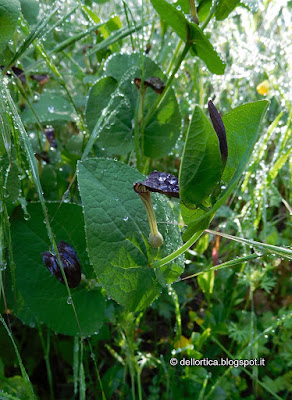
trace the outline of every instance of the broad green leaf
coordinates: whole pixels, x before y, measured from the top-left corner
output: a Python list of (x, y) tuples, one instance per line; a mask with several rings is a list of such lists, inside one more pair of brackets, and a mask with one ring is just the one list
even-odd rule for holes
[(222, 117), (223, 122), (225, 126), (228, 146), (228, 157), (222, 178), (225, 185), (229, 182), (240, 164), (243, 157), (245, 157), (248, 161), (254, 146), (258, 139), (258, 129), (269, 102), (265, 100), (254, 102), (241, 105), (230, 111), (229, 113)]
[[(72, 307), (68, 302), (68, 295), (66, 287), (51, 274), (43, 262), (41, 253), (50, 250), (50, 244), (43, 219), (43, 213), (40, 203), (33, 203), (28, 205), (27, 209), (31, 219), (25, 220), (19, 207), (13, 214), (11, 228), (14, 259), (16, 266), (16, 285), (22, 296), (25, 303), (33, 313), (37, 317), (51, 329), (63, 334), (74, 335), (80, 333)], [(48, 203), (47, 206), (51, 220), (52, 228), (56, 238), (56, 242), (63, 240), (72, 246), (76, 252), (82, 267), (82, 272), (88, 280), (94, 278), (94, 273), (89, 263), (86, 251), (82, 210), (79, 205), (63, 203), (57, 213), (59, 203)], [(97, 331), (103, 323), (105, 302), (99, 288), (94, 286), (90, 291), (86, 283), (81, 282), (79, 286), (71, 291), (78, 318), (83, 335), (90, 335)]]
[(174, 5), (177, 9), (181, 9), (185, 14), (189, 14), (190, 12), (190, 5), (189, 0), (177, 0), (174, 4)]
[(152, 5), (163, 20), (170, 25), (181, 39), (187, 43), (192, 44), (192, 49), (195, 54), (205, 62), (210, 72), (217, 74), (224, 74), (225, 65), (207, 38), (199, 27), (195, 24), (188, 21), (182, 12), (177, 9), (171, 4), (164, 0), (151, 0)]
[[(145, 128), (144, 133), (144, 153), (147, 157), (158, 158), (165, 156), (171, 152), (179, 136), (181, 128), (181, 115), (177, 100), (173, 89), (170, 89), (166, 97)], [(134, 70), (130, 76), (126, 75), (127, 79), (121, 89), (125, 96), (129, 99), (132, 106), (133, 114), (130, 116), (131, 124), (133, 119), (139, 93), (139, 91), (133, 83), (134, 77), (141, 77), (141, 71), (140, 67), (141, 63), (140, 56), (138, 53), (130, 55), (122, 54), (118, 54), (112, 57), (108, 62), (106, 66), (106, 73), (112, 76), (120, 82), (128, 71)], [(165, 82), (167, 78), (157, 64), (148, 57), (144, 58), (144, 77), (146, 79), (152, 76), (158, 77)], [(144, 115), (146, 115), (151, 106), (159, 94), (148, 88), (146, 91), (144, 106)]]
[(211, 214), (199, 208), (195, 208), (193, 209), (188, 207), (182, 202), (181, 201), (180, 206), (181, 212), (183, 220), (188, 227), (185, 234), (184, 233), (183, 239), (189, 238), (187, 235), (188, 230), (189, 226), (192, 226), (192, 230), (194, 233), (208, 228), (211, 221), (214, 215), (214, 213)]
[(99, 115), (101, 114), (103, 110), (108, 104), (110, 100), (112, 94), (117, 88), (118, 84), (117, 80), (111, 77), (105, 77), (100, 79), (93, 85), (89, 91), (88, 98), (86, 106), (86, 121), (89, 131), (92, 132), (93, 130)]
[(209, 13), (210, 9), (212, 5), (212, 0), (200, 0), (199, 3), (198, 9), (197, 9), (199, 21), (202, 22), (206, 19)]
[[(140, 54), (134, 54), (130, 55), (124, 54), (117, 54), (110, 58), (106, 65), (105, 70), (107, 77), (101, 79), (94, 85), (90, 91), (86, 108), (86, 121), (90, 130), (93, 130), (96, 123), (104, 111), (106, 106), (108, 108), (105, 117), (106, 123), (104, 127), (101, 131), (97, 140), (98, 145), (105, 148), (110, 154), (125, 154), (131, 151), (134, 147), (133, 138), (133, 122), (135, 115), (139, 92), (133, 83), (134, 77), (141, 77), (140, 60)], [(144, 133), (144, 152), (146, 156), (154, 158), (159, 158), (167, 155), (173, 148), (179, 136), (181, 127), (181, 116), (178, 104), (173, 89), (170, 89), (168, 94), (145, 128)], [(165, 81), (167, 79), (159, 67), (150, 58), (145, 58), (144, 63), (144, 71), (146, 79), (152, 76), (158, 77)], [(144, 114), (146, 114), (152, 104), (159, 95), (149, 88), (146, 90)]]
[(37, 19), (39, 12), (39, 4), (37, 0), (20, 0), (21, 6), (21, 10), (24, 17), (30, 25), (33, 25), (37, 23)]
[(0, 54), (4, 50), (12, 36), (17, 25), (18, 18), (20, 14), (20, 5), (19, 0), (0, 0), (0, 25), (1, 29), (0, 34)]
[(217, 5), (215, 15), (216, 19), (220, 21), (226, 19), (228, 16), (240, 2), (240, 0), (219, 0), (218, 4)]
[(136, 181), (145, 179), (143, 175), (134, 169), (117, 161), (104, 159), (91, 159), (78, 163), (78, 180), (84, 212), (88, 252), (91, 263), (101, 284), (111, 297), (131, 311), (138, 311), (150, 305), (162, 290), (162, 285), (173, 282), (181, 273), (184, 267), (182, 257), (156, 271), (151, 268), (151, 254), (161, 258), (177, 248), (182, 244), (180, 234), (167, 199), (163, 196), (155, 194), (152, 197), (155, 209), (159, 229), (164, 239), (164, 244), (158, 251), (153, 249), (148, 245), (149, 227), (145, 210), (138, 194), (134, 192), (133, 185)]
[[(258, 139), (259, 135), (259, 128), (269, 103), (265, 100), (245, 104), (238, 107), (231, 111), (222, 118), (225, 126), (228, 146), (228, 158), (223, 175), (222, 179), (227, 187), (220, 195), (216, 202), (210, 210), (203, 214), (194, 214), (194, 220), (189, 224), (187, 229), (183, 236), (183, 240), (188, 240), (194, 233), (201, 229), (200, 226), (206, 222), (209, 218), (211, 221), (217, 209), (222, 206), (236, 186), (238, 181), (250, 159), (254, 146)], [(189, 222), (191, 217), (188, 213)]]
[[(58, 121), (72, 121), (76, 118), (75, 112), (71, 104), (64, 98), (54, 92), (47, 91), (43, 91), (38, 102), (32, 104), (35, 112), (38, 116), (40, 121), (44, 123), (48, 123)], [(21, 117), (24, 124), (30, 124), (36, 122), (34, 115), (30, 109), (26, 108), (21, 114)]]
[[(107, 153), (118, 154), (125, 154), (129, 152), (133, 149), (132, 120), (131, 117), (134, 112), (134, 108), (127, 98), (116, 92), (118, 85), (117, 80), (112, 77), (104, 77), (97, 81), (90, 90), (86, 107), (86, 120), (88, 128), (92, 132), (98, 119), (109, 105), (107, 117), (107, 123), (100, 133), (96, 143), (101, 147), (106, 149)], [(112, 104), (109, 106), (110, 101), (112, 98)]]
[(211, 194), (218, 183), (222, 172), (222, 163), (218, 140), (217, 136), (211, 124), (198, 105), (193, 112), (192, 119), (189, 126), (183, 152), (179, 177), (180, 197), (182, 201), (186, 201), (187, 203), (199, 205), (203, 202), (205, 198)]

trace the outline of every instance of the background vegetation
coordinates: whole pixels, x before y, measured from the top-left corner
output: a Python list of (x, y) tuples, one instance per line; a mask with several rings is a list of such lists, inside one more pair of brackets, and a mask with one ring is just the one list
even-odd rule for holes
[[(202, 0), (195, 3), (182, 0), (169, 2), (190, 21), (197, 22), (217, 53), (204, 54), (208, 44), (194, 48), (185, 55), (183, 34), (157, 13), (163, 1), (100, 1), (0, 0), (0, 63), (2, 67), (0, 109), (0, 137), (1, 264), (0, 399), (135, 399), (288, 399), (292, 392), (291, 247), (292, 232), (291, 89), (291, 1), (218, 1)], [(139, 309), (136, 297), (131, 306), (139, 311), (131, 312), (116, 302), (118, 294), (112, 289), (114, 276), (106, 281), (102, 277), (108, 253), (116, 252), (119, 237), (112, 238), (113, 227), (103, 219), (96, 221), (94, 234), (109, 238), (108, 246), (100, 244), (88, 258), (86, 243), (90, 245), (88, 220), (93, 216), (86, 209), (90, 195), (120, 216), (121, 231), (148, 232), (145, 212), (131, 203), (137, 194), (124, 191), (122, 175), (133, 182), (154, 170), (169, 172), (177, 176), (191, 116), (197, 104), (205, 111), (210, 97), (223, 116), (242, 104), (264, 99), (269, 100), (269, 107), (260, 127), (261, 136), (256, 144), (249, 163), (232, 194), (216, 214), (211, 226), (181, 258), (167, 270), (169, 282), (163, 274), (155, 276), (164, 288), (158, 298), (152, 302), (160, 291), (145, 278), (145, 294), (149, 293), (149, 307)], [(145, 143), (138, 142), (136, 133), (147, 113), (140, 113), (139, 104), (131, 93), (139, 93), (131, 81), (137, 72), (145, 78), (156, 74), (171, 86), (164, 107), (165, 124), (148, 129), (145, 122)], [(68, 238), (80, 258), (84, 275), (81, 285), (72, 293), (52, 276), (42, 263), (40, 254), (50, 248), (55, 239)], [(182, 243), (180, 231), (186, 235), (186, 220), (182, 218), (178, 201), (161, 200), (155, 196), (158, 224), (169, 246), (160, 251), (159, 259), (176, 250)], [(244, 359), (265, 358), (265, 367), (247, 367), (171, 366), (168, 361), (172, 358)], [(108, 159), (99, 161), (99, 171), (114, 171), (104, 179), (105, 192), (95, 185), (86, 186), (87, 173), (96, 174), (96, 165), (85, 159), (98, 157)], [(129, 199), (129, 209), (140, 218), (140, 227), (135, 227), (121, 208)], [(158, 96), (149, 93), (144, 105), (148, 113)], [(47, 139), (53, 127), (55, 134), (55, 143)], [(86, 241), (81, 203), (85, 207)], [(92, 267), (92, 256), (100, 270), (100, 275)], [(115, 162), (119, 167), (120, 173), (115, 173)], [(175, 113), (166, 107), (172, 103)], [(112, 196), (103, 197), (113, 189)], [(92, 236), (98, 244), (101, 238)], [(157, 137), (158, 145), (151, 145)], [(185, 260), (185, 269), (179, 281)]]

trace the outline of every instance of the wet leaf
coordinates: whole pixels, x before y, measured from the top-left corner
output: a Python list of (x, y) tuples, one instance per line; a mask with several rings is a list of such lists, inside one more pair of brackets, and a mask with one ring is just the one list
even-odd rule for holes
[[(54, 277), (44, 265), (41, 254), (46, 249), (50, 249), (50, 245), (45, 224), (43, 222), (43, 213), (40, 203), (34, 203), (27, 206), (29, 217), (25, 221), (21, 209), (17, 208), (13, 214), (11, 228), (14, 259), (16, 266), (16, 286), (23, 298), (25, 304), (35, 316), (56, 332), (71, 335), (78, 334), (79, 330), (72, 306), (67, 303), (68, 297), (67, 289)], [(53, 230), (57, 242), (64, 240), (73, 246), (82, 267), (82, 272), (87, 279), (94, 279), (95, 275), (87, 257), (82, 210), (79, 205), (64, 203), (56, 215), (59, 203), (46, 203), (50, 216)], [(100, 328), (103, 322), (105, 304), (99, 288), (94, 286), (90, 291), (84, 282), (71, 291), (82, 333), (86, 336), (92, 334)]]
[(200, 28), (195, 24), (188, 21), (182, 11), (180, 11), (173, 5), (164, 0), (151, 0), (152, 5), (163, 20), (170, 25), (181, 39), (187, 43), (191, 44), (194, 54), (203, 60), (211, 72), (217, 74), (223, 74), (226, 66), (222, 60)]
[(17, 25), (18, 18), (20, 13), (20, 4), (18, 0), (0, 0), (0, 24), (1, 28), (0, 35), (0, 54), (4, 50), (12, 36)]
[(220, 179), (223, 165), (219, 148), (218, 138), (211, 124), (198, 105), (196, 106), (193, 113), (186, 139), (181, 163), (179, 179), (180, 193), (180, 198), (188, 203), (198, 205), (202, 203), (213, 191)]
[[(111, 297), (131, 311), (138, 311), (150, 305), (162, 290), (162, 286), (150, 264), (153, 250), (148, 244), (147, 240), (150, 232), (145, 209), (139, 197), (132, 189), (134, 182), (144, 180), (144, 176), (132, 168), (122, 163), (104, 159), (90, 159), (78, 164), (78, 180), (84, 212), (87, 241), (89, 256), (91, 262), (102, 285)], [(165, 256), (182, 244), (179, 230), (166, 197), (153, 194), (153, 201), (159, 230), (163, 237), (164, 241), (157, 254), (158, 258)], [(173, 262), (162, 267), (159, 271), (165, 283), (173, 282), (181, 273), (184, 267), (182, 258), (178, 258)]]

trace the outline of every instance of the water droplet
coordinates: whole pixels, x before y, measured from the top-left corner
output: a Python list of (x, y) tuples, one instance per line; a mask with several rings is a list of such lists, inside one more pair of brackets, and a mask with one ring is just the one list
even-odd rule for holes
[(0, 263), (0, 271), (4, 271), (7, 267), (7, 263), (4, 261)]
[(48, 109), (49, 112), (52, 113), (55, 111), (55, 110), (54, 106), (49, 106)]
[(127, 216), (126, 215), (123, 219), (124, 221), (128, 221), (129, 217)]
[(69, 297), (67, 299), (67, 304), (70, 304), (68, 305), (72, 304), (72, 299), (73, 298)]
[(27, 212), (25, 213), (24, 214), (24, 218), (25, 220), (29, 220), (31, 217), (31, 215)]

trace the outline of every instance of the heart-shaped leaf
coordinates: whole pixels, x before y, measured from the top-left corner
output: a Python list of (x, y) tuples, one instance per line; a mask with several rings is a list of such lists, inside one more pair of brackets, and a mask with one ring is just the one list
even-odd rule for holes
[(157, 252), (148, 245), (149, 227), (145, 210), (141, 200), (133, 189), (133, 182), (143, 181), (145, 177), (133, 168), (114, 160), (98, 159), (91, 159), (78, 163), (78, 181), (83, 205), (89, 258), (103, 287), (112, 298), (132, 311), (138, 311), (150, 305), (162, 290), (162, 284), (174, 282), (184, 269), (182, 257), (156, 271), (150, 267), (154, 256), (161, 258), (177, 248), (182, 244), (180, 234), (167, 199), (164, 195), (152, 194), (159, 229), (164, 239), (164, 243)]
[[(134, 147), (134, 132), (133, 127), (138, 99), (139, 95), (139, 91), (133, 82), (135, 77), (141, 77), (141, 71), (140, 66), (141, 62), (139, 54), (134, 53), (130, 55), (126, 54), (117, 54), (112, 57), (110, 57), (105, 67), (105, 74), (108, 76), (101, 79), (94, 84), (89, 93), (86, 109), (86, 122), (91, 131), (100, 117), (104, 113), (104, 118), (108, 120), (100, 133), (96, 143), (101, 147), (106, 149), (108, 153), (120, 155), (130, 152)], [(144, 133), (144, 154), (149, 157), (158, 158), (165, 156), (172, 150), (179, 136), (181, 128), (181, 116), (177, 100), (173, 89), (170, 89), (166, 97), (145, 128)], [(160, 67), (147, 57), (144, 60), (144, 78), (157, 77), (164, 81), (166, 77), (161, 70)], [(149, 88), (146, 92), (144, 104), (144, 113), (145, 115), (159, 94)]]
[(180, 194), (180, 198), (188, 203), (199, 205), (209, 195), (210, 195), (220, 180), (223, 165), (220, 152), (218, 138), (211, 124), (198, 105), (193, 112), (192, 119), (189, 126), (186, 139), (181, 163), (179, 179)]
[[(211, 220), (215, 214), (216, 210), (221, 207), (234, 189), (248, 162), (251, 156), (254, 146), (258, 139), (259, 135), (259, 128), (269, 103), (265, 100), (244, 104), (232, 110), (222, 118), (225, 126), (228, 146), (228, 158), (222, 178), (223, 183), (226, 185), (226, 189), (221, 193), (213, 207), (207, 212), (202, 213), (187, 211), (182, 204), (182, 212), (186, 217), (189, 224), (187, 229), (183, 236), (184, 241), (188, 239), (203, 226), (203, 229), (206, 229), (206, 222)], [(193, 215), (193, 223), (191, 221)]]
[[(35, 112), (38, 116), (39, 120), (44, 123), (48, 123), (58, 121), (72, 121), (76, 118), (75, 112), (71, 104), (64, 98), (57, 94), (53, 92), (47, 91), (43, 91), (38, 102), (32, 104)], [(31, 110), (27, 107), (21, 114), (22, 121), (26, 124), (32, 123), (36, 123), (35, 117)]]
[[(50, 250), (50, 244), (43, 218), (42, 208), (39, 203), (28, 204), (27, 209), (31, 219), (25, 220), (21, 209), (17, 208), (13, 214), (11, 229), (14, 259), (16, 266), (16, 285), (20, 292), (26, 305), (32, 312), (36, 316), (50, 328), (62, 334), (74, 335), (79, 333), (79, 329), (67, 291), (66, 287), (49, 272), (44, 263), (42, 257), (43, 252)], [(52, 227), (57, 242), (63, 240), (74, 248), (82, 267), (82, 272), (88, 280), (96, 277), (89, 263), (86, 250), (82, 210), (79, 205), (64, 203), (57, 212), (59, 203), (48, 203), (47, 208), (52, 221)], [(85, 283), (81, 283), (77, 288), (71, 290), (72, 297), (83, 336), (90, 335), (99, 330), (104, 320), (105, 301), (97, 286), (90, 290)]]

